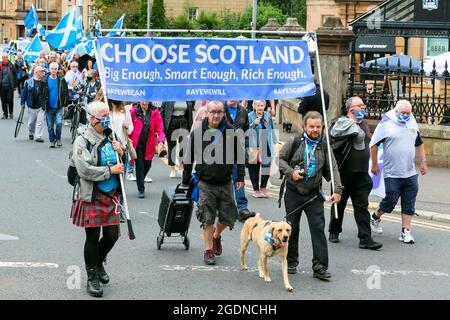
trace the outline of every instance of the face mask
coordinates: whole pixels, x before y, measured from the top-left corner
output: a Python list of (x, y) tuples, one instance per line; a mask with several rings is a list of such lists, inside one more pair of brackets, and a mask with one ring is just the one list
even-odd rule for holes
[(366, 114), (364, 111), (354, 111), (353, 113), (355, 116), (357, 120), (358, 121), (362, 121), (364, 118)]
[(94, 116), (95, 119), (99, 120), (100, 125), (105, 129), (108, 129), (110, 125), (110, 117), (108, 114), (107, 116), (100, 118), (100, 119)]
[(398, 113), (400, 114), (397, 114), (397, 118), (398, 122), (403, 123), (407, 123), (410, 119), (411, 117), (410, 116), (406, 116), (402, 114)]

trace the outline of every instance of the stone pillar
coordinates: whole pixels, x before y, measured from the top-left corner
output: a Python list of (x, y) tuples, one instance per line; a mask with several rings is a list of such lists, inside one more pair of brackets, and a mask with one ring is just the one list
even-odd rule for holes
[[(320, 58), (323, 86), (330, 96), (330, 104), (328, 112), (328, 119), (330, 120), (341, 114), (342, 102), (347, 89), (347, 76), (343, 73), (349, 71), (349, 44), (354, 40), (355, 36), (352, 31), (343, 27), (341, 20), (336, 17), (330, 17), (325, 20), (324, 26), (317, 30), (318, 48)], [(320, 79), (316, 77), (318, 81)]]
[[(287, 122), (292, 124), (291, 132), (297, 132), (302, 131), (302, 117), (297, 111), (300, 100), (298, 99), (282, 99), (278, 101), (276, 116), (276, 123), (279, 124)], [(297, 18), (288, 18), (286, 22), (282, 27), (278, 28), (278, 31), (305, 31), (305, 29), (298, 23)], [(280, 37), (284, 39), (288, 39), (297, 40), (302, 38), (302, 34), (295, 34), (291, 35), (287, 34), (281, 34)]]

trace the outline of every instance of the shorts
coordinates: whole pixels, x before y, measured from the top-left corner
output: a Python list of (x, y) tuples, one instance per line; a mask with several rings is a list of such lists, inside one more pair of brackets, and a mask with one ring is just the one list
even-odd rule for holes
[(214, 185), (200, 180), (198, 183), (199, 194), (199, 198), (196, 215), (198, 220), (202, 225), (214, 225), (217, 214), (220, 223), (229, 227), (232, 229), (236, 220), (237, 220), (238, 214), (234, 194), (234, 189), (231, 181), (223, 185)]
[(395, 207), (398, 201), (399, 197), (401, 197), (401, 210), (402, 214), (413, 215), (415, 214), (415, 205), (416, 199), (418, 192), (418, 174), (408, 178), (384, 178), (386, 195), (385, 198), (381, 201), (379, 206), (380, 210), (387, 213), (391, 213)]

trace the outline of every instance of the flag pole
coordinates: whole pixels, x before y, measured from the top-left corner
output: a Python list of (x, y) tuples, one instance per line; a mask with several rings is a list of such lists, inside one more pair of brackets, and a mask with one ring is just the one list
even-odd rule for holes
[[(109, 106), (107, 96), (106, 86), (106, 82), (104, 78), (104, 73), (103, 62), (99, 53), (98, 46), (97, 48), (98, 43), (98, 39), (96, 37), (93, 41), (95, 54), (97, 61), (98, 66), (101, 85), (103, 90), (105, 103)], [(133, 230), (131, 221), (129, 213), (127, 199), (125, 190), (125, 186), (123, 178), (123, 174), (119, 174), (119, 178), (122, 192), (123, 200), (123, 205), (127, 221), (128, 232), (130, 241), (135, 239), (135, 235)], [(116, 150), (115, 152), (117, 161), (120, 164), (121, 160)], [(114, 142), (116, 141), (114, 133), (112, 136)], [(113, 121), (111, 117), (111, 122)], [(123, 151), (126, 152), (126, 150)]]
[[(321, 71), (319, 50), (318, 49), (317, 35), (315, 32), (308, 35), (314, 41), (313, 43), (316, 55), (317, 68), (317, 72), (319, 80), (321, 97), (323, 115), (324, 121), (326, 142), (328, 153), (327, 151), (329, 166), (331, 181), (331, 189), (332, 195), (335, 191), (335, 184), (333, 166), (332, 158), (331, 154), (332, 150), (330, 144), (329, 134), (328, 121), (325, 104), (324, 93), (322, 78)], [(338, 219), (337, 202), (333, 204), (335, 211), (335, 218)]]

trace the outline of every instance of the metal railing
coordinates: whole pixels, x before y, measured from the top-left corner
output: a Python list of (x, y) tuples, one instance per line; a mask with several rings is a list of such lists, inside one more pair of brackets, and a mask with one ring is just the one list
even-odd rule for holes
[[(386, 63), (381, 66), (377, 64), (377, 60), (368, 67), (359, 66), (358, 68), (352, 67), (351, 71), (347, 73), (349, 76), (348, 89), (345, 99), (356, 95), (362, 98), (366, 105), (366, 109), (369, 119), (380, 119), (383, 114), (393, 108), (398, 100), (405, 99), (411, 102), (414, 114), (418, 123), (450, 125), (450, 75), (447, 63), (443, 72), (437, 73), (435, 63), (433, 63), (433, 69), (428, 74), (424, 70), (424, 64), (422, 60), (419, 70), (413, 70), (411, 59), (408, 68), (402, 70), (399, 59), (396, 66), (390, 66), (386, 58)], [(367, 65), (363, 60), (362, 65)]]

